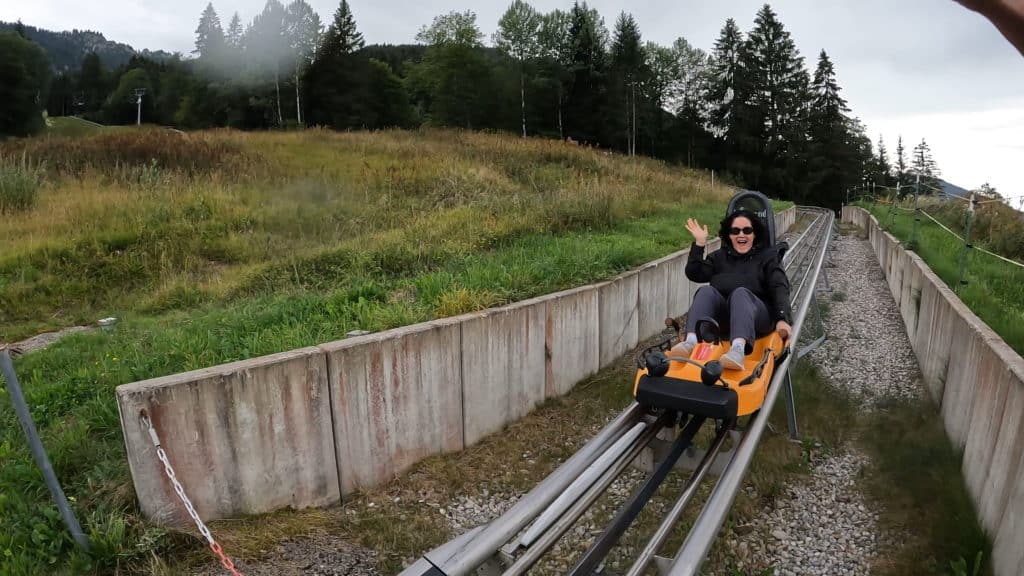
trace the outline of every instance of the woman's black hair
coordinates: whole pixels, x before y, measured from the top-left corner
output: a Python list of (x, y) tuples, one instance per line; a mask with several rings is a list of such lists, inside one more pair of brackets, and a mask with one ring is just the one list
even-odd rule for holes
[(767, 244), (768, 240), (768, 232), (767, 228), (762, 220), (752, 212), (743, 208), (739, 208), (722, 220), (720, 225), (719, 236), (721, 238), (723, 247), (731, 247), (729, 236), (730, 229), (734, 220), (739, 217), (745, 217), (751, 221), (755, 236), (754, 243), (754, 248), (759, 249), (764, 248)]

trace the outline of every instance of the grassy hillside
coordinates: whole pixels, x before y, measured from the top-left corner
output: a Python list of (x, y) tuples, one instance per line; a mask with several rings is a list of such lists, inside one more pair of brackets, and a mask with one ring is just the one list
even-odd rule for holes
[(76, 117), (67, 116), (65, 117), (48, 117), (46, 123), (46, 129), (43, 135), (50, 136), (82, 137), (96, 134), (105, 129), (107, 127)]
[(183, 134), (151, 128), (72, 138), (51, 137), (0, 144), (0, 175), (31, 190), (31, 201), (0, 216), (0, 340), (13, 341), (37, 332), (114, 316), (121, 319), (114, 331), (73, 335), (52, 348), (21, 357), (16, 364), (46, 446), (96, 550), (89, 558), (77, 552), (62, 528), (28, 452), (6, 395), (0, 395), (0, 574), (146, 572), (150, 561), (171, 549), (198, 541), (149, 526), (140, 518), (126, 467), (113, 389), (123, 383), (334, 340), (353, 329), (379, 330), (525, 298), (604, 278), (689, 244), (682, 224), (688, 214), (710, 223), (719, 220), (730, 191), (710, 188), (707, 177), (644, 159), (630, 159), (550, 141), (451, 131), (364, 133), (305, 132), (248, 134), (223, 131)]

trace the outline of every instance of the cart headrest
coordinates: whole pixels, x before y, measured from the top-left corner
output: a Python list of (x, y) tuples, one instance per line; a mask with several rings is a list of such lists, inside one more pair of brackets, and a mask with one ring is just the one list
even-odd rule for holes
[(734, 212), (743, 211), (754, 215), (760, 220), (767, 232), (767, 246), (774, 246), (776, 242), (775, 219), (770, 199), (762, 193), (756, 191), (742, 190), (734, 195), (730, 202), (725, 217), (731, 216)]

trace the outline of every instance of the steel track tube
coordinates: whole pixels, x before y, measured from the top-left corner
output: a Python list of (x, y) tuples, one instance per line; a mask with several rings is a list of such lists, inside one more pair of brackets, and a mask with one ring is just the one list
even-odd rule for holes
[(804, 234), (801, 234), (793, 243), (790, 247), (784, 259), (784, 263), (788, 263), (792, 261), (795, 253), (797, 253), (799, 247), (806, 236), (806, 232), (810, 230), (818, 220), (822, 216), (818, 216), (808, 227)]
[[(782, 388), (782, 381), (795, 354), (789, 354), (780, 366), (776, 368), (769, 391), (761, 408), (738, 445), (732, 461), (724, 472), (670, 568), (668, 576), (692, 576), (696, 574), (727, 515), (768, 421), (773, 406)], [(831, 234), (826, 234), (820, 245), (813, 278), (811, 295), (826, 254)], [(805, 297), (801, 302), (791, 339), (797, 341), (811, 298)], [(829, 212), (827, 221), (830, 225), (834, 216)]]
[[(813, 258), (813, 250), (808, 250), (806, 253), (806, 257), (801, 260), (801, 264), (797, 266), (797, 270), (804, 268), (804, 272), (793, 295), (795, 297), (804, 292), (804, 288), (809, 274), (813, 267), (809, 265), (803, 268), (803, 262), (808, 260), (808, 265)], [(809, 234), (813, 231), (809, 227), (808, 234)]]
[(673, 447), (664, 460), (647, 478), (643, 484), (634, 491), (632, 495), (619, 510), (611, 522), (577, 562), (568, 576), (589, 576), (598, 569), (599, 565), (634, 521), (665, 479), (685, 450), (690, 447), (694, 438), (707, 419), (702, 416), (692, 416), (678, 436)]
[(659, 421), (647, 428), (634, 445), (615, 462), (614, 466), (608, 469), (587, 491), (584, 495), (580, 498), (519, 558), (504, 572), (501, 576), (520, 576), (528, 571), (605, 491), (612, 483), (654, 438), (666, 422), (662, 416)]
[(686, 506), (696, 493), (703, 479), (728, 436), (728, 430), (723, 430), (716, 438), (705, 454), (695, 470), (677, 501), (640, 554), (626, 576), (641, 576), (649, 563), (661, 548), (682, 515)]
[(520, 539), (520, 546), (529, 547), (536, 538), (546, 530), (549, 525), (553, 522), (591, 485), (610, 467), (621, 454), (627, 450), (648, 425), (643, 422), (639, 422), (606, 451), (577, 478), (541, 515)]
[[(583, 447), (508, 510), (505, 514), (489, 523), (485, 529), (463, 547), (453, 553), (437, 554), (437, 550), (427, 553), (424, 557), (448, 576), (467, 576), (496, 553), (499, 548), (513, 537), (545, 508), (614, 441), (643, 417), (644, 409), (634, 402)], [(415, 576), (415, 572), (404, 571), (401, 576)]]

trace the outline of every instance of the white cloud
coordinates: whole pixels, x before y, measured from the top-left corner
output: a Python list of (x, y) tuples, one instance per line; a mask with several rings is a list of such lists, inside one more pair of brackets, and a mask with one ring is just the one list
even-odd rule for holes
[(1020, 136), (1024, 131), (1024, 98), (1010, 106), (969, 112), (915, 114), (896, 116), (884, 116), (864, 118), (869, 134), (876, 143), (879, 133), (884, 137), (890, 157), (894, 159), (897, 137), (902, 135), (908, 159), (914, 146), (924, 138), (928, 143), (934, 158), (945, 180), (968, 189), (975, 188), (987, 181), (1005, 196), (1016, 196), (1024, 194), (1024, 179), (1021, 175), (1021, 163), (1024, 158), (1024, 148)]

